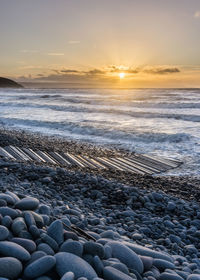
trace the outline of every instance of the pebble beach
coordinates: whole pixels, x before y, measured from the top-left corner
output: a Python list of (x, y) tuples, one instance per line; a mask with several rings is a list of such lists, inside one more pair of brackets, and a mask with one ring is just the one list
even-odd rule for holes
[[(156, 280), (200, 280), (200, 208), (199, 204), (200, 196), (199, 179), (195, 177), (173, 176), (146, 176), (125, 172), (80, 170), (76, 168), (67, 169), (48, 165), (13, 162), (0, 158), (0, 279), (26, 279), (49, 280), (53, 279), (72, 280), (129, 280), (133, 279)], [(105, 156), (121, 155), (125, 156), (131, 152), (108, 147), (103, 147), (85, 143), (17, 131), (1, 129), (0, 138), (0, 146), (12, 144), (16, 146), (38, 148), (42, 150), (66, 151), (78, 154)]]

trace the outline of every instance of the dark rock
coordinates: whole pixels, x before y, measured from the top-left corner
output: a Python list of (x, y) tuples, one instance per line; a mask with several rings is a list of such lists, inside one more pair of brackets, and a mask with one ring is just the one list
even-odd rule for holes
[(15, 208), (22, 210), (33, 210), (37, 209), (37, 208), (39, 204), (39, 200), (35, 198), (29, 197), (25, 197), (27, 198), (24, 198), (19, 201), (15, 204)]
[(59, 220), (55, 220), (57, 221), (52, 222), (47, 231), (47, 234), (56, 241), (59, 246), (62, 242), (63, 244), (64, 239), (63, 234), (63, 225), (61, 221)]
[(7, 228), (4, 226), (0, 225), (0, 241), (7, 239), (8, 235), (9, 237), (9, 232)]
[(55, 257), (51, 256), (45, 256), (43, 257), (38, 259), (27, 266), (24, 271), (24, 275), (29, 278), (35, 278), (40, 276), (46, 273), (52, 269), (55, 265), (56, 264), (56, 260)]
[(34, 252), (36, 249), (36, 245), (34, 241), (22, 238), (14, 238), (12, 239), (11, 240), (11, 241), (20, 245), (24, 248), (30, 253)]
[(97, 275), (93, 268), (85, 261), (81, 258), (73, 254), (69, 253), (58, 253), (55, 255), (56, 259), (56, 269), (61, 278), (66, 272), (73, 272), (75, 276), (75, 280), (76, 279), (80, 277), (85, 277), (89, 279), (87, 280), (93, 280), (93, 278), (97, 277)]
[(28, 261), (31, 257), (28, 251), (21, 246), (15, 243), (7, 241), (0, 241), (0, 254), (4, 256), (13, 257), (18, 259), (22, 261)]
[(17, 259), (12, 257), (1, 257), (0, 260), (0, 277), (4, 277), (10, 279), (17, 279), (17, 278), (20, 274), (22, 271), (22, 266), (21, 262)]
[(122, 272), (117, 269), (116, 269), (112, 267), (108, 266), (104, 268), (103, 272), (103, 276), (105, 280), (133, 280), (133, 278)]

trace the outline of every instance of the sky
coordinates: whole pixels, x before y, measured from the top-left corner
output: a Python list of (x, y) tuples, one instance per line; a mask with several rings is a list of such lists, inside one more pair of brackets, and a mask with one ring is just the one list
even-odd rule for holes
[(64, 83), (87, 86), (120, 87), (200, 87), (200, 0), (59, 0), (0, 0), (0, 76), (11, 78), (21, 82), (46, 83), (60, 85)]

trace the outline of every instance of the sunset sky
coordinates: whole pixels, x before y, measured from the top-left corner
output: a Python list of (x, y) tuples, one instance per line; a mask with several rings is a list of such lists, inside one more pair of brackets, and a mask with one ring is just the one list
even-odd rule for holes
[(70, 83), (80, 85), (135, 87), (200, 87), (200, 0), (0, 0), (0, 76), (9, 77), (22, 82), (41, 82)]

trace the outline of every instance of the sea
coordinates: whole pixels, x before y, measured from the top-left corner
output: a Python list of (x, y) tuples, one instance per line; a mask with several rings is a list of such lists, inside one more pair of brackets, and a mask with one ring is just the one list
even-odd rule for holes
[(30, 89), (26, 88), (22, 89), (0, 89), (0, 127), (17, 129), (76, 140), (84, 141), (103, 146), (115, 147), (119, 149), (125, 149), (132, 152), (180, 160), (183, 164), (178, 168), (170, 171), (165, 175), (188, 175), (200, 177), (200, 89)]

